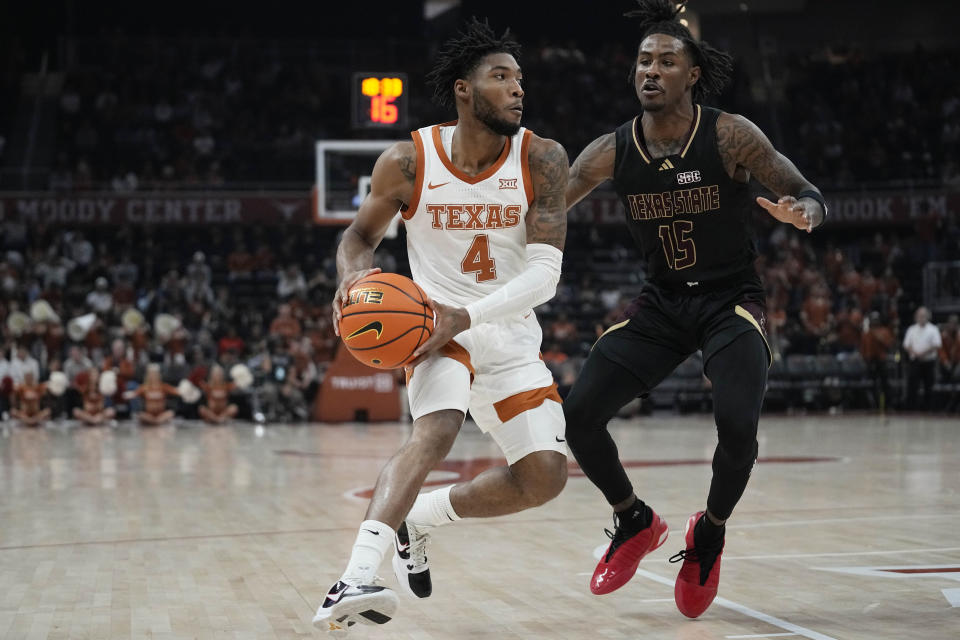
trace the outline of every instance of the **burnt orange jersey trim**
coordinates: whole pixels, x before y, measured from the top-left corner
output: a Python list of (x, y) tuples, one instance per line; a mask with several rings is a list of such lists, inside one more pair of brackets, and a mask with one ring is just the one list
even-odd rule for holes
[[(475, 370), (471, 362), (469, 352), (461, 345), (453, 340), (451, 340), (440, 348), (438, 353), (442, 357), (448, 357), (464, 365), (470, 373), (470, 381), (472, 385), (475, 374)], [(407, 385), (410, 381), (415, 370), (406, 369), (405, 371)]]
[(533, 133), (529, 130), (525, 130), (522, 141), (521, 148), (521, 155), (522, 173), (528, 205), (531, 205), (534, 199), (534, 192), (529, 163), (529, 148)]
[(546, 400), (552, 400), (558, 403), (563, 403), (557, 389), (557, 384), (553, 382), (550, 386), (522, 392), (499, 401), (493, 405), (501, 422), (506, 422), (524, 412), (540, 406)]
[(458, 179), (471, 185), (476, 184), (490, 177), (501, 168), (509, 154), (511, 147), (511, 138), (507, 137), (503, 148), (500, 155), (492, 165), (480, 173), (475, 176), (470, 176), (457, 168), (448, 157), (442, 143), (440, 132), (440, 127), (455, 125), (456, 121), (434, 126), (432, 134), (434, 145), (439, 158), (446, 168)]
[(411, 132), (411, 136), (415, 145), (416, 151), (416, 162), (415, 179), (411, 201), (407, 205), (406, 209), (402, 210), (401, 214), (404, 220), (408, 220), (412, 218), (418, 207), (425, 174), (425, 153), (423, 141), (419, 131), (416, 130)]

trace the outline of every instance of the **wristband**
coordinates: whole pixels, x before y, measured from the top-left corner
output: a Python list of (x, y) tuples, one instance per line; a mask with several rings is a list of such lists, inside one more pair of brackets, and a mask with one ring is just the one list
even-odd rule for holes
[(824, 198), (819, 192), (812, 190), (803, 190), (796, 196), (798, 200), (805, 197), (817, 201), (821, 206), (823, 213), (823, 220), (821, 221), (821, 225), (827, 220), (827, 207)]

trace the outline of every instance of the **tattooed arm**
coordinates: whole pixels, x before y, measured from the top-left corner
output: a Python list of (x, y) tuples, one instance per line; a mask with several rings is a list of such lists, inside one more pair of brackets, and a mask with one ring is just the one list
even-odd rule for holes
[(517, 317), (554, 296), (559, 279), (566, 231), (565, 192), (568, 179), (568, 159), (563, 147), (554, 141), (540, 138), (534, 135), (529, 146), (528, 164), (533, 188), (533, 200), (526, 214), (526, 269), (489, 294), (459, 309), (429, 301), (437, 317), (434, 333), (416, 352), (412, 366), (416, 366), (433, 351), (467, 328), (486, 322)]
[(417, 155), (413, 141), (404, 141), (396, 143), (384, 151), (376, 162), (371, 178), (371, 190), (360, 206), (357, 215), (344, 232), (336, 256), (339, 283), (332, 305), (334, 331), (338, 336), (342, 304), (351, 286), (358, 280), (370, 274), (379, 272), (379, 268), (372, 268), (374, 253), (394, 216), (402, 206), (410, 202), (414, 194)]
[(728, 174), (735, 179), (746, 182), (752, 174), (765, 187), (779, 197), (776, 203), (758, 196), (757, 203), (779, 221), (789, 223), (800, 229), (810, 231), (824, 221), (825, 209), (817, 199), (810, 197), (796, 198), (803, 191), (820, 194), (819, 190), (803, 176), (790, 160), (778, 152), (759, 128), (749, 120), (738, 115), (722, 113), (717, 122), (717, 137), (719, 150)]
[(616, 139), (614, 133), (608, 133), (594, 140), (579, 155), (569, 170), (569, 179), (566, 189), (566, 208), (570, 209), (600, 184), (605, 181), (613, 178), (616, 149)]
[(568, 159), (565, 150), (559, 143), (533, 135), (529, 151), (529, 166), (533, 183), (534, 199), (526, 215), (527, 245), (540, 243), (550, 245), (561, 251), (564, 247), (566, 228), (565, 192), (568, 182)]

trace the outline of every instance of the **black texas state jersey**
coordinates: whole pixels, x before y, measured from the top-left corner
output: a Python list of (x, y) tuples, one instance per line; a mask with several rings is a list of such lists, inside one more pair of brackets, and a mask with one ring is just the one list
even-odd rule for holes
[(721, 111), (695, 104), (693, 121), (680, 153), (653, 159), (645, 146), (640, 115), (616, 128), (616, 155), (613, 185), (625, 208), (626, 223), (646, 263), (647, 277), (654, 282), (676, 286), (696, 282), (707, 282), (751, 270), (757, 254), (748, 223), (752, 201), (747, 184), (733, 180), (726, 172), (717, 145), (716, 123)]

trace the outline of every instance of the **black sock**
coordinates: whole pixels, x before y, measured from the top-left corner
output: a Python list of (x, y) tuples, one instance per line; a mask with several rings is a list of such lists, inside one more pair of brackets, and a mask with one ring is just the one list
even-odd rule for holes
[(651, 525), (652, 519), (652, 509), (637, 497), (634, 503), (629, 507), (622, 511), (616, 512), (618, 525), (622, 528), (632, 532), (637, 532)]
[(725, 524), (717, 525), (713, 523), (705, 512), (698, 521), (695, 526), (694, 534), (695, 544), (710, 547), (717, 545), (723, 540), (725, 533)]

